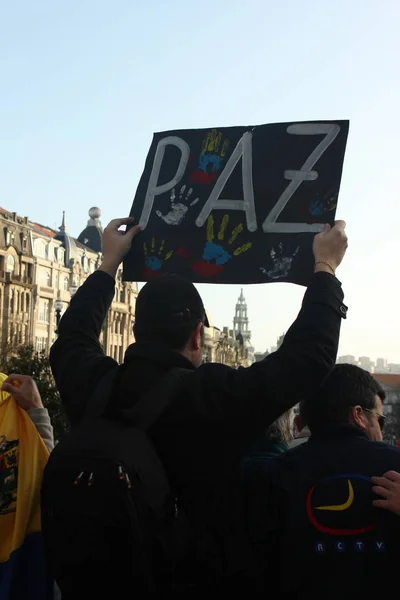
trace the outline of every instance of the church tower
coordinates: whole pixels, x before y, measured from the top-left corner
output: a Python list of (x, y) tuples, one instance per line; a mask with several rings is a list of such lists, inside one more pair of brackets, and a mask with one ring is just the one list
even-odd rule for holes
[(237, 339), (240, 333), (242, 337), (244, 342), (249, 341), (251, 337), (251, 332), (249, 329), (249, 320), (247, 314), (247, 305), (243, 293), (243, 289), (241, 289), (241, 293), (236, 306), (234, 319), (233, 324), (234, 338)]

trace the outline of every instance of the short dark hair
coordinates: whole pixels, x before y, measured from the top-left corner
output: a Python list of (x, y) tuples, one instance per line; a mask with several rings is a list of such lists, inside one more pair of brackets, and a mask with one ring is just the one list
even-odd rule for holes
[(305, 417), (312, 432), (332, 424), (349, 423), (351, 407), (358, 405), (366, 409), (372, 410), (376, 408), (376, 395), (384, 402), (385, 398), (385, 392), (379, 383), (374, 379), (370, 373), (354, 365), (348, 364), (335, 365), (331, 374), (326, 380), (316, 395), (306, 403)]
[[(157, 331), (151, 330), (146, 330), (134, 329), (135, 338), (137, 342), (142, 343), (160, 344), (172, 350), (181, 351), (184, 349), (195, 329), (200, 321), (189, 324), (181, 325), (177, 327), (169, 329), (161, 329)], [(201, 331), (202, 341), (204, 338), (204, 326), (202, 326)]]

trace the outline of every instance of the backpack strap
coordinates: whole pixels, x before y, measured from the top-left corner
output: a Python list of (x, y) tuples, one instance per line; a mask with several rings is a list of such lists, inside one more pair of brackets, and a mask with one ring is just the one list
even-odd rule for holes
[(185, 382), (194, 374), (194, 370), (183, 368), (173, 368), (166, 374), (146, 393), (140, 398), (132, 408), (123, 412), (124, 416), (133, 424), (140, 429), (144, 431), (148, 430), (158, 419), (185, 386)]

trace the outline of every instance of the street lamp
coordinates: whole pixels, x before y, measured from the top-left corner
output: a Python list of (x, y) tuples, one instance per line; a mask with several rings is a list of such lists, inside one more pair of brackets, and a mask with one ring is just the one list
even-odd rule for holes
[(58, 297), (55, 301), (56, 324), (56, 329), (55, 333), (58, 334), (59, 323), (61, 318), (61, 314), (63, 307), (63, 303), (60, 297), (60, 293), (58, 293)]

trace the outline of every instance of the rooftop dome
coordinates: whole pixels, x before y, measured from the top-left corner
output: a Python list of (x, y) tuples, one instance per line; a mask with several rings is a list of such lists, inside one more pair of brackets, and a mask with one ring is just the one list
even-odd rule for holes
[(89, 209), (89, 215), (90, 219), (94, 219), (92, 220), (99, 219), (101, 216), (101, 209), (97, 207), (93, 207)]
[(89, 217), (86, 228), (82, 231), (77, 240), (92, 250), (96, 252), (102, 252), (102, 227), (101, 223), (99, 219), (101, 215), (101, 210), (97, 207), (91, 207), (88, 211)]

